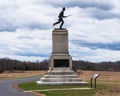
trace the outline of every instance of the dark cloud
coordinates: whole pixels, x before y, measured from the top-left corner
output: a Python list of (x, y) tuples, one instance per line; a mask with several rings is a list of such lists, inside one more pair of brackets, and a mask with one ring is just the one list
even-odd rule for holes
[[(66, 2), (60, 2), (59, 0), (58, 2), (49, 2), (50, 1), (46, 2), (47, 3), (51, 4), (52, 6), (54, 6), (54, 7), (63, 7), (63, 6), (66, 6), (66, 7), (80, 7), (80, 8), (96, 8), (101, 10), (104, 10), (107, 11), (107, 10), (111, 10), (114, 7), (111, 3), (102, 3), (102, 2), (101, 3), (95, 2), (94, 0), (93, 2), (90, 1), (90, 2), (87, 2), (87, 1), (85, 2), (85, 1), (67, 1), (67, 3)], [(58, 3), (59, 2), (59, 3)]]
[(30, 40), (34, 38), (30, 36), (29, 36), (19, 36), (18, 39), (23, 40)]
[(93, 50), (95, 50), (99, 48), (100, 49), (114, 50), (118, 51), (117, 50), (119, 51), (120, 49), (120, 42), (116, 43), (105, 44), (103, 43), (92, 43), (81, 41), (71, 41), (75, 44), (77, 44), (82, 47), (87, 47)]
[(50, 29), (51, 25), (50, 27), (49, 24), (39, 23), (31, 23), (33, 24), (28, 24), (27, 28), (32, 29), (30, 30), (39, 29), (43, 30), (44, 29), (45, 30)]
[[(15, 23), (10, 21), (9, 23), (9, 21), (6, 17), (6, 20), (1, 20), (0, 23), (0, 32), (8, 31), (12, 32), (10, 31), (14, 31), (18, 28), (20, 27), (15, 25), (17, 24), (13, 24)], [(7, 20), (8, 20), (8, 21), (7, 22)]]
[(80, 2), (70, 2), (72, 3), (68, 3), (66, 6), (70, 7), (74, 7), (77, 6), (81, 8), (96, 8), (101, 10), (105, 10), (105, 11), (110, 10), (114, 7), (113, 6), (109, 4), (104, 4), (104, 6), (101, 2), (101, 4), (93, 2), (93, 3), (88, 2), (90, 3)]
[(10, 22), (9, 21), (9, 25), (8, 23), (4, 23), (4, 26), (2, 26), (3, 24), (3, 22), (0, 22), (0, 26), (1, 24), (0, 28), (0, 32), (8, 31), (9, 32), (13, 32), (17, 30), (18, 29), (20, 29), (27, 28), (32, 30), (37, 29), (48, 29), (51, 27), (47, 24), (44, 24), (36, 22), (32, 23), (25, 24), (21, 25), (23, 24), (19, 25), (14, 24), (16, 23), (18, 22), (16, 21), (15, 23), (13, 22), (14, 23)]
[(16, 53), (15, 55), (21, 56), (34, 57), (48, 57), (48, 55), (46, 54), (34, 53), (35, 52), (31, 53), (27, 52), (29, 53)]
[(91, 11), (90, 14), (91, 17), (101, 20), (108, 19), (118, 18), (119, 19), (120, 18), (120, 14), (118, 14), (112, 13), (108, 11), (107, 13), (107, 11), (95, 10), (93, 11)]
[(100, 20), (106, 19), (119, 18), (120, 18), (120, 15), (118, 14), (116, 14), (109, 11), (113, 9), (114, 9), (115, 5), (111, 4), (113, 3), (106, 2), (108, 3), (103, 2), (99, 2), (99, 3), (95, 1), (88, 1), (90, 2), (86, 1), (87, 2), (83, 1), (69, 1), (63, 2), (59, 1), (57, 2), (53, 2), (47, 1), (49, 2), (45, 2), (50, 4), (55, 7), (56, 7), (56, 8), (65, 6), (69, 8), (70, 7), (71, 8), (76, 7), (83, 8), (85, 12), (89, 14), (89, 16)]

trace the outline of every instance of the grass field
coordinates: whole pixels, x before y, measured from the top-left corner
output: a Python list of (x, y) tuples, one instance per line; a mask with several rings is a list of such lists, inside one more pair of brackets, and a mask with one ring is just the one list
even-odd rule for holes
[(42, 75), (46, 73), (45, 71), (21, 71), (23, 72), (19, 71), (11, 72), (6, 71), (6, 72), (0, 74), (0, 80), (9, 79), (23, 78), (34, 76)]
[(32, 89), (36, 90), (51, 89), (55, 89), (70, 88), (75, 88), (75, 87), (77, 88), (90, 87), (89, 83), (90, 85), (90, 80), (91, 76), (96, 73), (100, 74), (100, 76), (97, 80), (97, 89), (83, 90), (66, 90), (50, 91), (52, 90), (48, 91), (41, 91), (43, 92), (37, 91), (38, 92), (44, 94), (46, 94), (48, 96), (120, 96), (120, 72), (116, 72), (100, 71), (80, 71), (80, 76), (85, 82), (86, 80), (87, 82), (88, 80), (89, 84), (80, 86), (81, 85), (70, 85), (58, 86), (60, 85), (55, 86), (51, 85), (53, 86), (43, 85), (38, 85), (34, 82), (23, 83), (19, 85), (22, 89), (27, 90), (34, 90)]

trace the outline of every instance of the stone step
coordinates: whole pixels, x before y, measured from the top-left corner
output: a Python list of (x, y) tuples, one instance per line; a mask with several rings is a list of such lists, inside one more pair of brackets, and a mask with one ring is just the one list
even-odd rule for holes
[(82, 79), (80, 78), (41, 78), (41, 81), (44, 82), (75, 82), (82, 81)]
[(54, 70), (49, 70), (48, 73), (41, 78), (39, 79), (41, 80), (36, 82), (39, 84), (85, 84), (88, 83), (81, 80), (83, 79), (79, 78), (78, 74), (77, 76), (77, 72), (76, 74), (73, 70), (71, 70), (68, 68), (54, 68)]
[(55, 68), (54, 66), (53, 70), (70, 70), (70, 68), (69, 67), (65, 68), (67, 67), (61, 67), (63, 68), (59, 67)]
[(49, 72), (48, 75), (75, 75), (77, 73), (71, 72)]
[(71, 73), (75, 71), (69, 70), (49, 70), (48, 73), (51, 72), (56, 72), (54, 73), (61, 72), (71, 72)]
[(47, 78), (78, 78), (78, 75), (45, 75), (42, 77)]
[(44, 85), (48, 85), (46, 84), (53, 85), (58, 85), (71, 84), (78, 84), (83, 85), (81, 84), (85, 84), (89, 83), (84, 81), (76, 82), (48, 82), (36, 81), (37, 84)]

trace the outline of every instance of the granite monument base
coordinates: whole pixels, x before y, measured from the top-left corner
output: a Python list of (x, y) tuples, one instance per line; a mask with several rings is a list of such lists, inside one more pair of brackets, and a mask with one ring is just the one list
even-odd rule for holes
[(41, 78), (40, 77), (40, 81), (35, 81), (38, 83), (36, 84), (45, 85), (57, 85), (72, 84), (87, 84), (87, 82), (83, 81), (82, 80), (77, 74), (78, 73), (76, 73), (72, 70), (70, 70), (69, 68), (65, 68), (61, 67), (63, 68), (58, 67), (60, 68), (55, 68), (51, 70), (51, 68), (48, 72), (48, 73)]
[(88, 83), (81, 80), (83, 79), (79, 78), (79, 77), (72, 69), (72, 58), (69, 54), (68, 45), (68, 30), (64, 29), (60, 29), (56, 28), (52, 31), (52, 53), (50, 59), (50, 65), (49, 70), (46, 75), (45, 74), (42, 78), (41, 77), (39, 81), (37, 81), (37, 84), (42, 84), (40, 85), (45, 84), (84, 84)]

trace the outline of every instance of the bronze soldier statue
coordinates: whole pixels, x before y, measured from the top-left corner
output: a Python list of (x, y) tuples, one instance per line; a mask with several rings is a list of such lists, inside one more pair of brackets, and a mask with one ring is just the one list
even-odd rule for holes
[(64, 16), (65, 7), (64, 6), (61, 12), (60, 12), (58, 17), (58, 21), (53, 24), (54, 27), (55, 25), (61, 23), (59, 28), (62, 29), (62, 27), (64, 23), (63, 18), (67, 17), (68, 16)]

